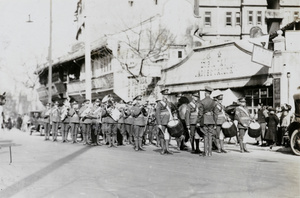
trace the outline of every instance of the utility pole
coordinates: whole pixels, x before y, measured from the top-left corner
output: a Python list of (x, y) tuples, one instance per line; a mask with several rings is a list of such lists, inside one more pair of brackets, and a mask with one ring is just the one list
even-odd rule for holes
[(89, 22), (88, 9), (89, 9), (87, 0), (85, 0), (84, 3), (84, 15), (85, 19), (84, 21), (85, 43), (85, 73), (86, 89), (85, 94), (86, 92), (86, 99), (87, 99), (91, 101), (92, 97), (92, 93), (91, 92), (92, 88), (92, 84), (91, 77), (92, 79), (91, 62), (91, 50), (90, 43), (89, 26)]
[(49, 46), (48, 59), (49, 63), (48, 74), (48, 102), (51, 103), (52, 101), (52, 0), (50, 0), (50, 30), (49, 35), (50, 33)]

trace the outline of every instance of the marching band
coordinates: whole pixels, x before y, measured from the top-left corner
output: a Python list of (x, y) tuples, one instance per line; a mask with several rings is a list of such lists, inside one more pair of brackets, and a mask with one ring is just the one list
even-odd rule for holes
[[(68, 132), (70, 132), (71, 140), (72, 144), (78, 143), (78, 135), (81, 135), (83, 145), (92, 145), (94, 146), (106, 144), (110, 148), (115, 148), (120, 145), (132, 145), (135, 151), (145, 151), (145, 145), (151, 144), (161, 148), (160, 155), (173, 154), (169, 147), (172, 136), (177, 142), (177, 150), (184, 150), (185, 143), (189, 141), (191, 146), (192, 153), (202, 156), (212, 156), (212, 143), (215, 142), (218, 153), (227, 153), (224, 148), (224, 139), (229, 129), (222, 127), (225, 122), (231, 122), (235, 124), (236, 128), (236, 135), (238, 138), (242, 152), (249, 152), (243, 142), (243, 138), (251, 121), (248, 111), (244, 104), (244, 99), (240, 99), (241, 105), (236, 108), (234, 122), (230, 120), (222, 104), (223, 93), (217, 91), (210, 97), (213, 90), (209, 87), (206, 87), (206, 96), (201, 102), (199, 92), (189, 94), (189, 99), (181, 97), (176, 105), (169, 101), (169, 94), (168, 90), (164, 90), (154, 99), (143, 104), (141, 95), (136, 96), (133, 100), (127, 102), (123, 101), (115, 102), (111, 95), (106, 95), (102, 100), (96, 99), (91, 105), (90, 100), (84, 100), (79, 108), (78, 102), (74, 100), (66, 99), (61, 107), (59, 107), (59, 102), (55, 101), (52, 108), (50, 103), (46, 103), (46, 109), (42, 114), (42, 120), (45, 133), (45, 141), (50, 140), (50, 132), (52, 132), (52, 141), (57, 141), (58, 132), (60, 131), (62, 138), (62, 142), (68, 142)], [(199, 145), (202, 138), (204, 141), (204, 151), (201, 151)]]

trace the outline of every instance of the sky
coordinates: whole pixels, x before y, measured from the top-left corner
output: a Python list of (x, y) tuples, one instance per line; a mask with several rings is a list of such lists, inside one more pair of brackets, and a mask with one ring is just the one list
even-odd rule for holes
[[(0, 92), (3, 90), (9, 89), (9, 83), (5, 88), (3, 85), (3, 81), (7, 82), (12, 76), (15, 80), (25, 77), (24, 72), (35, 70), (37, 64), (41, 64), (47, 62), (48, 51), (50, 36), (50, 0), (0, 0), (0, 84)], [(53, 23), (52, 32), (52, 48), (53, 58), (69, 51), (71, 43), (74, 43), (76, 34), (76, 24), (74, 21), (74, 13), (76, 9), (77, 0), (52, 0), (52, 19)], [(28, 24), (29, 16), (33, 22), (29, 23)]]

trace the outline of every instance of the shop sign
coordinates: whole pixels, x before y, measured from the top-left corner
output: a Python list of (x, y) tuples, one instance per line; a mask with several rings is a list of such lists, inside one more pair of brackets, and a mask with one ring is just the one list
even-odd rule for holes
[(263, 65), (268, 67), (272, 67), (273, 55), (273, 51), (266, 49), (258, 45), (253, 45), (252, 57), (252, 61)]

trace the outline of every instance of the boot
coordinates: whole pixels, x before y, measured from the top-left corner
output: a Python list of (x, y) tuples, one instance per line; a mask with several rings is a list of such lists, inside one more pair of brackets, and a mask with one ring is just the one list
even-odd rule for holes
[(107, 134), (106, 139), (107, 137), (108, 147), (112, 147), (111, 137), (112, 136), (108, 135)]
[(129, 135), (129, 144), (133, 145), (133, 140), (131, 135)]
[(240, 148), (241, 153), (244, 153), (244, 147), (243, 149), (244, 146), (242, 142), (241, 141), (239, 142)]
[(121, 136), (123, 137), (122, 144), (124, 147), (126, 145), (127, 139), (126, 135)]
[(210, 134), (208, 137), (208, 156), (212, 156), (212, 137)]
[(206, 134), (204, 137), (204, 151), (203, 156), (208, 156), (208, 137)]
[(134, 144), (135, 142), (134, 146), (134, 150), (137, 151), (139, 150), (139, 142), (136, 138), (135, 140)]
[(165, 144), (165, 140), (163, 139), (161, 139), (160, 142), (162, 150), (161, 150), (160, 154), (164, 155), (166, 152)]
[(217, 147), (218, 148), (217, 153), (221, 153), (221, 145), (220, 141), (222, 140), (216, 139)]
[(195, 151), (194, 144), (194, 138), (191, 138), (191, 145), (192, 151)]
[(142, 140), (140, 139), (136, 142), (138, 142), (138, 150), (145, 151), (142, 147)]
[(225, 151), (224, 148), (224, 141), (223, 140), (219, 140), (220, 142), (221, 152), (223, 153), (227, 153), (226, 149)]
[(117, 138), (116, 135), (113, 135), (112, 138), (112, 145), (113, 147), (117, 147), (116, 143), (117, 141), (116, 142)]
[(173, 152), (169, 150), (169, 144), (170, 140), (166, 140), (166, 153), (169, 154), (173, 154)]
[(194, 152), (191, 152), (195, 154), (200, 154), (201, 152), (199, 148), (200, 139), (196, 139), (194, 140), (195, 142), (196, 148)]
[(246, 143), (243, 143), (244, 150), (246, 153), (250, 153), (249, 152), (246, 147)]

